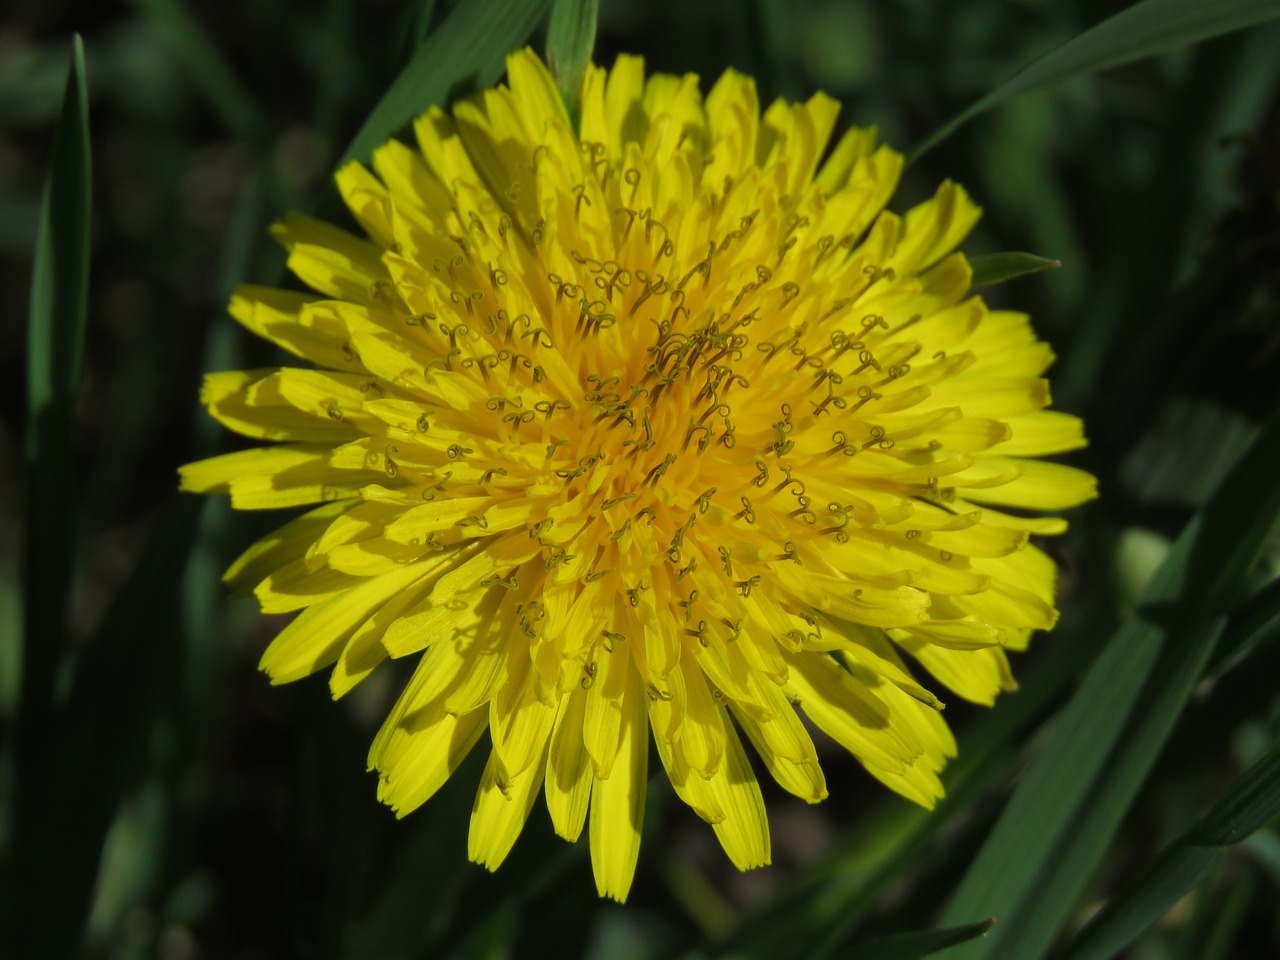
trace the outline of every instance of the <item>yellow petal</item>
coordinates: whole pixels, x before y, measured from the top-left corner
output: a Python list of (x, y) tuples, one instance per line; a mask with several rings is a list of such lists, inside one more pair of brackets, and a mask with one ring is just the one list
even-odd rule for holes
[(237, 371), (235, 372), (206, 374), (201, 393), (201, 401), (219, 422), (242, 435), (271, 440), (290, 440), (317, 443), (341, 444), (354, 438), (353, 426), (320, 411), (301, 411), (287, 401), (279, 392), (279, 373), (271, 371)]
[(788, 657), (790, 669), (789, 692), (798, 699), (800, 707), (816, 725), (866, 764), (900, 771), (913, 758), (914, 749), (892, 725), (891, 715), (884, 703), (830, 657), (823, 654), (803, 654)]
[(260, 583), (254, 591), (264, 613), (288, 613), (337, 596), (345, 592), (361, 580), (345, 573), (331, 569), (322, 561), (302, 558), (279, 568)]
[(337, 170), (334, 179), (340, 195), (348, 208), (368, 234), (382, 247), (388, 247), (394, 242), (390, 224), (390, 200), (387, 190), (363, 165), (356, 161), (350, 161)]
[(593, 872), (598, 893), (624, 903), (633, 880), (638, 857), (646, 796), (648, 743), (645, 709), (646, 699), (637, 673), (628, 667), (623, 697), (617, 757), (607, 778), (597, 778), (593, 783), (590, 809), (589, 838)]
[(180, 467), (181, 489), (193, 492), (230, 492), (232, 504), (236, 509), (271, 509), (338, 500), (353, 496), (378, 473), (371, 471), (345, 471), (328, 467), (329, 447), (301, 444), (287, 444), (279, 446), (256, 448), (210, 458)]
[(377, 246), (318, 220), (298, 214), (290, 214), (271, 231), (289, 252), (288, 267), (301, 280), (313, 289), (330, 296), (359, 303), (379, 303), (376, 284), (387, 281), (386, 269), (381, 264)]
[(1012, 436), (1000, 445), (997, 452), (1006, 456), (1041, 456), (1066, 452), (1087, 446), (1083, 430), (1083, 422), (1080, 418), (1056, 411), (1043, 410), (1031, 414), (1006, 419)]
[(583, 723), (585, 714), (586, 694), (580, 685), (576, 685), (561, 698), (552, 733), (547, 761), (544, 789), (548, 809), (556, 834), (571, 842), (577, 841), (584, 825), (589, 803), (593, 779), (588, 756), (583, 745)]
[(293, 620), (271, 643), (261, 658), (260, 668), (269, 674), (273, 684), (292, 682), (332, 663), (354, 630), (379, 607), (398, 592), (409, 587), (429, 569), (430, 561), (409, 565), (383, 576), (368, 578), (331, 599), (310, 607)]
[(808, 731), (797, 715), (794, 708), (777, 686), (762, 678), (753, 678), (753, 684), (760, 699), (768, 705), (772, 715), (770, 719), (755, 723), (755, 740), (758, 736), (758, 750), (763, 755), (767, 753), (795, 764), (801, 765), (817, 760), (817, 754)]
[(316, 299), (312, 294), (248, 285), (238, 287), (228, 306), (228, 312), (247, 329), (298, 356), (327, 367), (342, 369), (359, 367), (353, 355), (343, 349), (343, 339), (322, 330), (310, 329), (300, 322), (301, 313)]
[(622, 727), (629, 706), (624, 700), (632, 684), (639, 685), (639, 678), (630, 662), (629, 646), (626, 641), (618, 640), (613, 642), (611, 650), (603, 646), (597, 648), (594, 658), (587, 666), (589, 670), (584, 723), (584, 746), (591, 760), (595, 775), (598, 779), (607, 780), (611, 775), (617, 754), (621, 748)]
[(228, 568), (223, 577), (235, 596), (244, 597), (273, 571), (305, 555), (317, 539), (335, 518), (354, 505), (354, 501), (335, 501), (312, 510), (280, 527), (245, 550)]
[(991, 647), (967, 650), (956, 650), (943, 647), (916, 636), (909, 630), (893, 631), (893, 639), (913, 656), (938, 680), (963, 698), (984, 705), (991, 705), (1000, 692), (1017, 689), (1003, 649)]
[(533, 135), (539, 135), (547, 123), (558, 122), (568, 125), (569, 119), (563, 100), (549, 71), (540, 58), (526, 47), (509, 55), (507, 59), (507, 76), (511, 91), (518, 102)]
[(945, 181), (938, 189), (933, 198), (913, 208), (906, 215), (902, 239), (888, 265), (900, 274), (922, 271), (956, 248), (976, 223), (982, 213), (962, 188), (950, 181)]
[(468, 858), (490, 870), (496, 870), (505, 858), (522, 830), (542, 785), (546, 746), (544, 742), (542, 757), (511, 780), (504, 780), (496, 753), (491, 753), (473, 804), (468, 841)]
[(546, 756), (548, 742), (557, 713), (557, 705), (539, 698), (539, 678), (526, 657), (517, 653), (512, 659), (505, 683), (490, 702), (490, 726), (494, 747), (494, 759), (500, 777), (505, 781), (521, 776), (528, 767)]
[(343, 696), (369, 675), (387, 656), (387, 652), (380, 642), (388, 627), (398, 619), (406, 609), (419, 601), (426, 588), (420, 583), (395, 595), (360, 625), (343, 648), (331, 673), (329, 683), (332, 696), (337, 699)]
[(1056, 463), (1008, 458), (986, 457), (983, 462), (984, 468), (992, 471), (1016, 468), (1019, 474), (1015, 479), (997, 486), (965, 489), (962, 494), (966, 500), (1024, 509), (1057, 510), (1079, 505), (1097, 497), (1097, 479), (1083, 470)]
[(780, 756), (770, 749), (761, 729), (763, 725), (732, 703), (730, 708), (777, 783), (784, 789), (809, 803), (819, 802), (827, 797), (828, 793), (823, 773), (817, 760), (796, 763)]
[(443, 713), (430, 724), (405, 732), (395, 756), (388, 756), (379, 765), (378, 799), (392, 807), (398, 817), (406, 816), (434, 795), (456, 770), (485, 730), (487, 715), (483, 710), (463, 717)]
[(693, 771), (705, 777), (720, 769), (730, 731), (726, 730), (722, 709), (717, 706), (702, 673), (690, 655), (681, 660), (678, 672), (682, 675), (684, 695), (686, 700), (683, 718), (675, 745), (676, 751)]
[(740, 871), (766, 865), (771, 862), (770, 837), (767, 817), (758, 782), (736, 733), (728, 726), (726, 763), (709, 783), (724, 811), (724, 818), (713, 824), (713, 829), (727, 855)]

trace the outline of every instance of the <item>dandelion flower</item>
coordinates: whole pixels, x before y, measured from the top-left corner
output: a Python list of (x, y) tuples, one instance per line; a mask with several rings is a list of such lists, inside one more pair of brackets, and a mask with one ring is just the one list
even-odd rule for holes
[(1005, 655), (1055, 623), (1053, 563), (1027, 537), (1062, 532), (1064, 521), (1025, 513), (1070, 507), (1095, 495), (1091, 475), (1035, 458), (1083, 446), (1080, 421), (1047, 409), (1050, 354), (1021, 313), (994, 311), (969, 293), (971, 270), (957, 248), (980, 212), (953, 182), (901, 217), (885, 210), (903, 163), (868, 130), (852, 129), (827, 153), (839, 105), (824, 95), (760, 109), (752, 79), (730, 70), (702, 97), (696, 76), (646, 75), (638, 57), (586, 72), (576, 132), (544, 64), (527, 50), (508, 59), (508, 83), (416, 121), (417, 151), (395, 140), (337, 173), (337, 186), (368, 240), (298, 214), (275, 227), (292, 271), (313, 293), (244, 286), (229, 309), (245, 327), (314, 365), (208, 375), (201, 400), (227, 428), (271, 443), (183, 467), (185, 490), (229, 492), (234, 508), (312, 508), (248, 550), (226, 574), (272, 613), (301, 611), (266, 649), (261, 667), (279, 684), (328, 668), (333, 696), (343, 696), (387, 658), (416, 657), (416, 668), (370, 749), (381, 798), (403, 816), (428, 800), (487, 731), (491, 747), (470, 817), (469, 856), (493, 870), (506, 857), (541, 791), (557, 834), (574, 841), (586, 825), (599, 893), (624, 900), (636, 867), (651, 743), (677, 795), (711, 825), (732, 862), (743, 869), (770, 862), (769, 833), (759, 785), (742, 736), (784, 790), (815, 803), (828, 794), (805, 717), (891, 789), (928, 808), (943, 794), (938, 774), (956, 748), (935, 696), (907, 666), (910, 661), (961, 698), (986, 704), (1014, 684)]

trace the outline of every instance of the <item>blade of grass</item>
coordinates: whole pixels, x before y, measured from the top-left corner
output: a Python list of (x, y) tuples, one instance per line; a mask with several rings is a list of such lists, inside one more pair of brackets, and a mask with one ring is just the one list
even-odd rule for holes
[[(1093, 438), (1103, 444), (1123, 444), (1150, 424), (1156, 407), (1168, 394), (1181, 357), (1205, 349), (1235, 327), (1235, 318), (1246, 310), (1263, 257), (1250, 254), (1252, 239), (1241, 223), (1223, 217), (1239, 187), (1240, 151), (1223, 149), (1224, 139), (1263, 127), (1280, 74), (1280, 59), (1274, 55), (1280, 40), (1280, 23), (1271, 25), (1202, 45), (1187, 59), (1187, 68), (1152, 121), (1161, 132), (1148, 149), (1154, 169), (1150, 176), (1136, 178), (1125, 175), (1098, 178), (1099, 202), (1106, 206), (1109, 228), (1100, 248), (1089, 252), (1097, 267), (1086, 306), (1080, 307), (1056, 380), (1055, 396), (1068, 407), (1115, 410)], [(1141, 269), (1132, 269), (1130, 250), (1143, 249)], [(1218, 319), (1207, 331), (1200, 322), (1207, 309)], [(1158, 303), (1159, 322), (1150, 322), (1151, 304)], [(1179, 156), (1177, 165), (1160, 162), (1167, 156)], [(1182, 198), (1178, 205), (1167, 203), (1171, 196)], [(1206, 243), (1206, 231), (1212, 230), (1212, 243)]]
[(1061, 960), (1104, 960), (1117, 954), (1207, 876), (1230, 848), (1280, 814), (1280, 746), (1276, 746), (1233, 785), (1195, 825), (1154, 859), (1138, 877), (1116, 897), (1070, 943)]
[(547, 29), (546, 62), (572, 117), (576, 119), (578, 111), (578, 100), (583, 76), (590, 60), (595, 41), (598, 15), (598, 0), (554, 0)]
[[(187, 743), (197, 742), (213, 713), (212, 706), (220, 666), (228, 651), (220, 636), (226, 617), (226, 590), (220, 575), (234, 555), (234, 537), (228, 534), (236, 527), (228, 500), (210, 498), (205, 505), (181, 587), (186, 644), (182, 675), (182, 691), (179, 726)], [(263, 237), (265, 171), (257, 169), (247, 178), (227, 229), (218, 281), (218, 303), (220, 307), (230, 299), (238, 284), (249, 274), (253, 256)], [(201, 367), (206, 373), (236, 368), (242, 329), (236, 324), (218, 321), (210, 326)], [(198, 407), (194, 428), (197, 457), (211, 456), (227, 449), (227, 435), (215, 420)]]
[(1280, 17), (1280, 0), (1220, 0), (1210, 4), (1200, 0), (1143, 0), (1080, 34), (1045, 55), (1028, 63), (996, 88), (959, 113), (912, 151), (909, 162), (915, 161), (975, 117), (1026, 92), (1055, 84), (1083, 75), (1099, 72), (1258, 24)]
[(1262, 588), (1237, 610), (1233, 613), (1223, 638), (1216, 651), (1210, 666), (1212, 680), (1217, 678), (1240, 665), (1256, 651), (1280, 638), (1280, 578), (1276, 578)]
[[(1226, 611), (1280, 517), (1280, 423), (1280, 416), (1270, 423), (1179, 538), (1138, 607), (1104, 649), (1020, 785), (944, 913), (943, 923), (984, 913), (1009, 921), (979, 945), (969, 944), (953, 952), (955, 957), (1014, 955), (1030, 960), (1032, 953), (992, 953), (1027, 906), (1042, 902), (1041, 889), (1063, 868), (1057, 857), (1090, 839), (1080, 833), (1086, 826), (1102, 835), (1117, 805), (1125, 806), (1154, 758), (1124, 754), (1137, 763), (1138, 769), (1116, 771), (1114, 792), (1100, 776), (1115, 745), (1129, 735), (1154, 755), (1175, 720), (1197, 668), (1209, 655), (1213, 644), (1199, 645), (1222, 630)], [(1124, 729), (1158, 661), (1162, 662), (1158, 676), (1176, 681), (1178, 686), (1161, 691), (1152, 684), (1142, 705), (1151, 711)], [(1079, 822), (1075, 821), (1092, 790), (1100, 790), (1101, 798)], [(1086, 856), (1077, 865), (1084, 872)]]
[(186, 5), (170, 0), (131, 0), (133, 4), (152, 22), (189, 75), (192, 82), (216, 114), (228, 132), (241, 142), (262, 147), (271, 125), (253, 93), (245, 86), (208, 36)]
[(1224, 896), (1211, 901), (1201, 900), (1197, 912), (1205, 914), (1207, 932), (1199, 939), (1184, 938), (1184, 948), (1178, 952), (1178, 960), (1228, 960), (1232, 946), (1260, 885), (1256, 872), (1247, 868), (1235, 881)]
[(341, 955), (356, 960), (375, 957), (385, 960), (406, 960), (429, 955), (435, 939), (460, 907), (460, 887), (469, 875), (470, 867), (466, 860), (466, 838), (455, 826), (465, 821), (474, 793), (472, 785), (481, 769), (477, 750), (450, 780), (446, 787), (409, 821), (397, 825), (401, 835), (398, 852), (386, 867), (386, 881), (364, 916), (349, 925)]
[(18, 782), (17, 823), (24, 821), (27, 801), (38, 806), (40, 787), (28, 779), (38, 757), (53, 706), (54, 687), (65, 644), (65, 608), (73, 569), (75, 504), (78, 496), (73, 445), (74, 411), (80, 383), (87, 306), (91, 215), (91, 154), (88, 121), (88, 99), (82, 40), (73, 38), (70, 66), (44, 193), (33, 266), (28, 323), (24, 612), (24, 637), (16, 762)]
[(23, 881), (13, 887), (4, 905), (16, 919), (6, 943), (12, 956), (40, 960), (76, 956), (106, 834), (126, 784), (147, 744), (145, 732), (162, 679), (171, 681), (174, 655), (180, 643), (179, 585), (203, 502), (175, 494), (157, 521), (142, 560), (114, 602), (102, 626), (81, 657), (65, 708), (50, 723), (35, 767), (24, 772), (29, 785), (39, 790), (38, 803), (28, 805), (15, 837), (14, 872)]
[[(151, 707), (137, 722), (144, 733), (136, 739), (145, 744), (136, 760), (137, 777), (120, 783), (120, 801), (103, 845), (86, 938), (88, 950), (102, 952), (113, 939), (127, 940), (127, 918), (142, 904), (160, 904), (184, 879), (171, 851), (181, 848), (191, 824), (183, 795), (202, 763), (217, 691), (225, 676), (224, 664), (230, 651), (223, 634), (226, 617), (225, 590), (219, 575), (229, 560), (234, 524), (226, 499), (210, 499), (199, 505), (199, 518), (192, 527), (189, 550), (176, 584), (178, 628), (162, 639), (165, 682), (148, 701), (140, 683), (131, 691)], [(218, 301), (224, 303), (246, 271), (262, 231), (263, 176), (256, 170), (247, 179), (231, 218), (219, 268)], [(236, 325), (216, 324), (210, 328), (202, 366), (207, 372), (235, 367)], [(197, 455), (212, 455), (227, 445), (215, 422), (202, 413), (195, 425)], [(77, 704), (88, 702), (92, 677), (81, 666)], [(66, 723), (67, 731), (91, 729), (94, 723), (72, 716)], [(152, 543), (181, 563), (183, 557), (172, 545), (159, 538)], [(121, 644), (118, 630), (116, 636), (100, 635), (97, 641)], [(107, 674), (109, 686), (120, 686), (120, 677)], [(138, 569), (155, 568), (154, 561), (146, 557)], [(132, 632), (145, 629), (135, 624), (122, 627)]]
[(395, 65), (407, 64), (414, 53), (427, 37), (436, 6), (435, 0), (414, 0), (402, 8), (393, 43)]
[(988, 919), (978, 922), (950, 928), (893, 935), (872, 940), (858, 946), (845, 955), (848, 960), (914, 960), (934, 954), (943, 949), (973, 940), (986, 934), (994, 924), (994, 920)]
[(1204, 630), (1189, 630), (1171, 637), (1121, 738), (1115, 755), (1111, 757), (1077, 814), (1058, 839), (1056, 847), (1040, 869), (1027, 896), (1009, 918), (998, 939), (1001, 954), (1036, 959), (1045, 954), (1076, 907), (1085, 888), (1104, 857), (1121, 824), (1157, 759), (1225, 627), (1225, 617), (1218, 617)]
[(971, 286), (975, 288), (1003, 283), (1009, 280), (1050, 270), (1059, 269), (1062, 265), (1061, 261), (1040, 257), (1026, 252), (1004, 252), (973, 257), (969, 260), (972, 271)]
[(351, 160), (366, 160), (373, 150), (432, 105), (445, 103), (461, 86), (493, 83), (502, 73), (505, 55), (526, 41), (545, 14), (551, 0), (470, 0), (457, 5), (418, 49), (363, 124), (339, 162), (339, 166)]

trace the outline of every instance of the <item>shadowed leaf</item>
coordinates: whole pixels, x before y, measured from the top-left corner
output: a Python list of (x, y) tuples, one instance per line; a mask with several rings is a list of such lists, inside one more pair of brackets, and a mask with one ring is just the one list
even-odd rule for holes
[(365, 121), (342, 157), (339, 166), (351, 160), (367, 160), (371, 152), (430, 106), (444, 104), (459, 87), (490, 84), (502, 74), (506, 54), (526, 41), (543, 17), (551, 0), (471, 0), (458, 4), (417, 50)]
[(861, 944), (845, 955), (848, 960), (914, 960), (931, 955), (943, 949), (970, 941), (985, 935), (996, 922), (992, 919), (987, 919), (979, 922), (942, 929), (901, 934), (880, 938)]
[(1219, 0), (1213, 4), (1197, 0), (1143, 0), (1082, 33), (1015, 72), (1008, 80), (958, 114), (913, 150), (909, 162), (913, 162), (973, 118), (1024, 93), (1163, 53), (1280, 17), (1280, 0)]
[(1201, 674), (1226, 623), (1226, 612), (1280, 517), (1280, 423), (1280, 416), (1270, 423), (1179, 538), (1139, 605), (1105, 648), (1019, 786), (944, 914), (944, 922), (982, 912), (1006, 919), (991, 938), (959, 948), (948, 956), (971, 958), (1012, 955), (1033, 960), (1048, 946), (1094, 870)]
[(598, 0), (555, 0), (551, 13), (547, 32), (546, 55), (547, 64), (572, 116), (576, 115), (579, 91), (583, 75), (590, 60), (595, 41), (598, 12)]
[(1184, 895), (1205, 879), (1225, 854), (1229, 846), (1239, 842), (1280, 814), (1280, 747), (1276, 747), (1245, 773), (1190, 830), (1159, 854), (1133, 883), (1114, 898), (1069, 945), (1061, 960), (1105, 960), (1120, 953), (1132, 940), (1162, 917)]
[(1003, 252), (973, 257), (969, 261), (972, 272), (971, 286), (975, 288), (1003, 283), (1009, 280), (1062, 267), (1061, 261), (1045, 258), (1022, 252)]

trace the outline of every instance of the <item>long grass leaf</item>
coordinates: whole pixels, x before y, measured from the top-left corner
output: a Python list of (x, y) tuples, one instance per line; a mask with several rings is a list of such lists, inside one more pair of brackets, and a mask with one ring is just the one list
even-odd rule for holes
[(13, 867), (22, 882), (11, 890), (4, 908), (14, 911), (17, 920), (6, 943), (7, 955), (32, 960), (77, 956), (91, 893), (97, 876), (104, 838), (127, 782), (147, 744), (146, 734), (161, 682), (171, 682), (180, 635), (179, 614), (180, 582), (203, 503), (175, 494), (157, 520), (143, 558), (115, 600), (103, 624), (80, 658), (66, 706), (50, 723), (34, 766), (25, 773), (38, 789), (38, 803), (28, 805), (19, 824)]
[(998, 939), (1000, 954), (1036, 959), (1044, 955), (1073, 911), (1085, 887), (1097, 869), (1170, 734), (1225, 627), (1225, 617), (1217, 617), (1205, 630), (1186, 630), (1170, 638), (1134, 712), (1133, 720), (1124, 730), (1118, 746), (1074, 820), (1061, 836), (1047, 862), (1042, 865), (1028, 894), (1004, 926)]
[(402, 7), (398, 27), (395, 31), (394, 58), (397, 65), (407, 63), (415, 51), (426, 39), (436, 7), (436, 0), (413, 0)]
[(269, 129), (268, 120), (256, 97), (244, 84), (202, 27), (187, 5), (173, 0), (132, 0), (133, 5), (151, 21), (200, 94), (205, 99), (227, 131), (242, 142), (261, 145)]
[(970, 261), (972, 271), (971, 286), (976, 288), (1002, 283), (1012, 279), (1062, 267), (1061, 261), (1023, 252), (1003, 252), (973, 257)]
[(86, 321), (91, 223), (91, 157), (88, 120), (88, 99), (83, 46), (78, 36), (73, 39), (71, 61), (43, 199), (32, 274), (28, 328), (24, 615), (24, 641), (18, 765), (21, 777), (38, 747), (49, 717), (55, 677), (64, 649), (65, 607), (73, 566), (73, 528), (77, 498), (73, 445), (74, 409), (79, 389)]
[(598, 15), (598, 0), (554, 0), (549, 21), (546, 45), (547, 64), (572, 116), (577, 114), (579, 89), (594, 46)]
[[(1179, 538), (1139, 605), (1104, 649), (1007, 806), (944, 914), (943, 923), (955, 923), (959, 917), (987, 914), (1001, 922), (994, 935), (978, 945), (966, 945), (948, 956), (971, 958), (1004, 955), (1010, 929), (1017, 931), (1021, 912), (1046, 903), (1045, 888), (1052, 886), (1061, 901), (1074, 901), (1062, 891), (1090, 872), (1095, 842), (1110, 831), (1117, 812), (1122, 815), (1174, 721), (1225, 620), (1225, 612), (1280, 517), (1280, 419), (1271, 422)], [(1108, 768), (1115, 746), (1128, 738), (1137, 746)], [(1077, 858), (1070, 881), (1062, 880), (1062, 856)], [(1148, 682), (1154, 672), (1166, 688)], [(1070, 909), (1072, 902), (1061, 902), (1057, 909)], [(1018, 953), (1029, 960), (1034, 953)]]
[(1203, 880), (1231, 847), (1280, 814), (1280, 746), (1276, 747), (1245, 773), (1193, 827), (1161, 853), (1125, 890), (1113, 899), (1069, 945), (1061, 960), (1102, 960), (1114, 956), (1171, 908), (1183, 896)]
[(912, 151), (911, 162), (917, 159), (975, 117), (1026, 92), (1060, 83), (1069, 79), (1102, 71), (1252, 26), (1280, 17), (1280, 0), (1219, 0), (1211, 4), (1200, 0), (1143, 0), (1089, 29), (1018, 70), (995, 89), (959, 113)]
[(1246, 920), (1249, 909), (1262, 885), (1255, 870), (1246, 868), (1235, 879), (1225, 893), (1212, 899), (1202, 897), (1197, 904), (1197, 914), (1204, 917), (1204, 934), (1196, 938), (1194, 926), (1184, 936), (1176, 960), (1228, 960), (1242, 925)]
[(1214, 659), (1211, 663), (1211, 675), (1215, 678), (1237, 667), (1258, 650), (1280, 639), (1280, 577), (1268, 583), (1232, 614), (1222, 641), (1216, 650)]
[(847, 960), (919, 960), (946, 948), (974, 940), (986, 934), (995, 923), (992, 919), (982, 921), (961, 926), (935, 930), (898, 934), (872, 940), (858, 946), (846, 955)]
[(374, 149), (431, 106), (444, 103), (461, 87), (493, 83), (502, 73), (505, 55), (526, 41), (545, 14), (551, 0), (468, 0), (457, 5), (417, 50), (370, 114), (343, 155), (339, 165), (351, 160), (366, 160)]
[[(1274, 23), (1195, 49), (1152, 122), (1160, 132), (1149, 148), (1151, 158), (1179, 156), (1178, 164), (1159, 164), (1150, 177), (1119, 176), (1105, 193), (1109, 228), (1088, 257), (1099, 266), (1092, 280), (1088, 309), (1080, 311), (1055, 379), (1057, 398), (1069, 407), (1113, 408), (1118, 414), (1107, 430), (1114, 438), (1141, 432), (1155, 415), (1154, 407), (1167, 395), (1168, 370), (1197, 338), (1202, 315), (1209, 309), (1218, 319), (1215, 329), (1226, 329), (1247, 309), (1257, 269), (1256, 260), (1243, 253), (1251, 241), (1246, 227), (1223, 215), (1237, 186), (1239, 154), (1222, 148), (1225, 139), (1263, 126), (1280, 76), (1280, 23)], [(1124, 260), (1136, 245), (1143, 250), (1143, 268), (1136, 272), (1125, 267)], [(1185, 196), (1188, 202), (1171, 206), (1170, 196)], [(1155, 303), (1158, 320), (1146, 319)], [(1103, 371), (1116, 363), (1103, 383)]]

